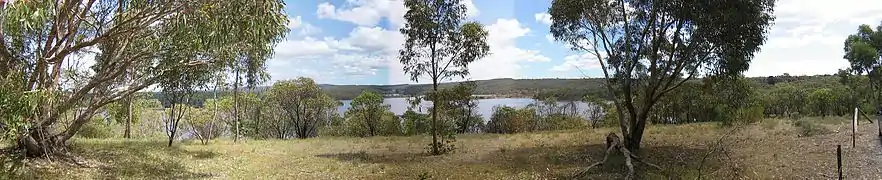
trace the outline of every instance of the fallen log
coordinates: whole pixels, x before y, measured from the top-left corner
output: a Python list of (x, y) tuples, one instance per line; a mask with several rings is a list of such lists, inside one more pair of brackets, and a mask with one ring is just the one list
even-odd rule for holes
[(597, 162), (590, 165), (583, 171), (575, 175), (576, 178), (582, 177), (588, 173), (590, 169), (596, 166), (603, 165), (607, 161), (610, 154), (617, 150), (622, 153), (625, 158), (625, 164), (629, 171), (625, 179), (632, 179), (635, 175), (635, 171), (634, 164), (631, 162), (634, 161), (639, 162), (660, 170), (662, 170), (662, 168), (654, 164), (643, 161), (637, 156), (628, 150), (624, 145), (618, 136), (614, 133), (609, 133), (606, 137), (606, 149), (605, 154), (602, 160)]

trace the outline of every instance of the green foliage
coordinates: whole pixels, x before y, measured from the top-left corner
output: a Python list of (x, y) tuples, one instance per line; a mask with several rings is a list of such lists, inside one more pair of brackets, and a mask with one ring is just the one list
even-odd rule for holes
[(383, 99), (382, 95), (368, 91), (363, 91), (362, 94), (351, 101), (349, 110), (345, 113), (348, 120), (352, 122), (353, 126), (358, 126), (357, 130), (353, 129), (354, 135), (361, 136), (373, 136), (383, 134), (384, 122), (385, 118), (383, 117), (391, 113), (389, 110), (390, 106), (383, 103)]
[(548, 11), (552, 21), (550, 31), (555, 40), (572, 45), (572, 49), (586, 51), (601, 61), (603, 73), (608, 80), (607, 87), (619, 107), (626, 108), (629, 121), (622, 121), (622, 133), (629, 149), (637, 149), (640, 145), (647, 119), (653, 113), (654, 105), (668, 93), (695, 76), (716, 76), (726, 78), (738, 76), (748, 69), (750, 61), (765, 41), (767, 33), (774, 19), (773, 10), (775, 0), (743, 1), (728, 1), (720, 0), (700, 1), (686, 0), (664, 1), (562, 0), (554, 0)]
[(319, 131), (319, 136), (345, 136), (347, 135), (345, 123), (345, 118), (335, 113), (331, 118), (330, 123), (326, 126), (320, 128)]
[[(769, 98), (765, 98), (758, 90), (756, 83), (742, 77), (736, 78), (720, 78), (713, 77), (704, 79), (702, 83), (696, 82), (686, 82), (679, 88), (673, 91), (667, 96), (660, 100), (653, 111), (657, 113), (650, 116), (651, 122), (660, 124), (677, 123), (706, 122), (720, 122), (724, 125), (730, 125), (757, 122), (764, 117), (764, 111)], [(779, 83), (774, 86), (783, 85), (787, 83)]]
[(405, 135), (419, 135), (424, 134), (429, 132), (429, 126), (430, 128), (429, 119), (429, 115), (416, 112), (412, 110), (407, 110), (402, 116), (404, 123), (404, 129)]
[(485, 132), (490, 133), (519, 133), (532, 131), (534, 126), (535, 111), (534, 109), (526, 108), (519, 109), (507, 106), (497, 106), (493, 108), (493, 113), (490, 120), (487, 124)]
[(328, 122), (335, 113), (334, 111), (340, 103), (324, 93), (311, 78), (301, 77), (294, 80), (277, 81), (269, 91), (269, 98), (274, 104), (284, 115), (278, 117), (284, 117), (285, 121), (281, 120), (267, 123), (277, 123), (272, 125), (277, 132), (279, 138), (295, 137), (300, 138), (308, 138), (318, 136), (317, 128), (324, 122)]
[(29, 122), (24, 118), (28, 115), (34, 112), (35, 102), (36, 97), (31, 94), (21, 91), (15, 87), (14, 81), (14, 77), (3, 77), (0, 81), (0, 126), (0, 133), (0, 142), (4, 142), (9, 143), (16, 139), (25, 132), (27, 127), (29, 126)]
[[(844, 58), (850, 62), (852, 68), (839, 72), (843, 78), (843, 81), (852, 81), (848, 85), (854, 89), (856, 94), (855, 98), (868, 104), (873, 107), (882, 109), (882, 56), (879, 55), (882, 53), (882, 25), (877, 26), (875, 32), (869, 25), (863, 24), (858, 27), (856, 34), (849, 35), (846, 39), (844, 45), (845, 54)], [(848, 79), (849, 74), (860, 75), (866, 75), (869, 80), (859, 84), (857, 79)]]
[(185, 116), (185, 121), (189, 126), (191, 132), (195, 138), (199, 139), (202, 144), (206, 144), (210, 141), (218, 137), (222, 134), (224, 129), (223, 124), (220, 120), (215, 117), (212, 110), (204, 108), (192, 108)]
[(808, 105), (814, 115), (819, 115), (825, 117), (832, 114), (833, 106), (839, 98), (829, 89), (825, 88), (821, 89), (817, 89), (811, 92), (808, 97)]
[(84, 138), (108, 138), (115, 137), (115, 133), (114, 128), (107, 119), (99, 116), (93, 116), (90, 121), (87, 123), (77, 132), (77, 136)]
[[(478, 99), (474, 96), (472, 96), (477, 85), (471, 81), (467, 81), (450, 88), (445, 88), (433, 93), (429, 94), (427, 98), (438, 102), (438, 113), (441, 118), (441, 122), (453, 122), (456, 126), (454, 130), (457, 133), (475, 133), (480, 131), (483, 127), (483, 121), (477, 113)], [(437, 108), (431, 108), (433, 111)]]

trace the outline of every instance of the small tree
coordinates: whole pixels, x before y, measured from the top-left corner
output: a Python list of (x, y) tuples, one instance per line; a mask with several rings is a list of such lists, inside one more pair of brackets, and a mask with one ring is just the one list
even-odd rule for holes
[(383, 98), (380, 94), (365, 90), (358, 96), (351, 101), (350, 107), (346, 113), (346, 119), (349, 121), (353, 121), (360, 131), (355, 131), (354, 133), (359, 136), (374, 136), (379, 135), (381, 130), (383, 127), (383, 118), (389, 110), (390, 106), (383, 103)]
[(587, 117), (590, 122), (592, 128), (597, 128), (599, 123), (603, 121), (604, 114), (604, 110), (611, 107), (606, 104), (603, 100), (594, 96), (586, 95), (588, 96), (584, 96), (582, 102), (586, 103), (588, 107), (584, 110)]
[[(405, 72), (411, 75), (411, 80), (418, 82), (421, 76), (427, 76), (432, 80), (432, 92), (438, 92), (438, 83), (456, 76), (463, 77), (470, 74), (466, 65), (489, 54), (489, 47), (486, 41), (488, 33), (481, 24), (474, 22), (464, 22), (466, 13), (466, 6), (459, 0), (437, 0), (433, 1), (417, 0), (405, 0), (404, 4), (408, 10), (405, 15), (405, 26), (399, 31), (407, 37), (404, 46), (400, 51), (399, 57)], [(432, 155), (441, 155), (444, 144), (438, 140), (438, 118), (437, 111), (433, 111), (431, 125), (432, 142), (430, 147)], [(433, 107), (437, 107), (439, 102), (433, 100)]]
[(131, 124), (139, 122), (139, 115), (140, 109), (137, 108), (141, 107), (136, 105), (140, 99), (133, 94), (122, 98), (118, 101), (113, 103), (108, 104), (106, 107), (110, 114), (112, 119), (118, 123), (124, 124), (124, 128), (123, 138), (131, 138)]
[[(274, 103), (284, 112), (284, 116), (288, 119), (290, 128), (293, 132), (292, 136), (303, 139), (317, 136), (317, 128), (319, 124), (327, 121), (329, 117), (327, 112), (335, 109), (338, 103), (328, 95), (324, 93), (311, 78), (301, 77), (294, 80), (277, 81), (270, 90), (269, 95)], [(281, 126), (277, 129), (280, 131), (279, 136), (283, 138), (288, 136), (288, 127)]]
[[(459, 83), (453, 87), (440, 90), (436, 93), (431, 95), (429, 98), (438, 100), (440, 105), (438, 107), (444, 119), (448, 119), (454, 123), (455, 133), (470, 133), (479, 132), (483, 127), (483, 120), (477, 113), (478, 98), (472, 96), (477, 87), (476, 83), (473, 81)], [(437, 94), (438, 97), (432, 97)]]
[(214, 110), (208, 108), (216, 106), (216, 101), (213, 99), (208, 99), (204, 104), (204, 108), (193, 108), (191, 112), (184, 117), (185, 121), (186, 121), (190, 128), (191, 133), (203, 144), (208, 144), (211, 140), (216, 138), (220, 136), (223, 131), (222, 123), (218, 121), (215, 115)]
[(810, 93), (808, 99), (809, 104), (807, 104), (813, 113), (813, 114), (818, 115), (825, 117), (830, 114), (832, 114), (833, 106), (835, 106), (837, 99), (831, 89), (825, 88), (817, 89)]

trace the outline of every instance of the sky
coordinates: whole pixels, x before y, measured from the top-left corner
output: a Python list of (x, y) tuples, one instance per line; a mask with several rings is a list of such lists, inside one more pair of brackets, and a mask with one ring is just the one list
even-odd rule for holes
[[(431, 83), (424, 78), (415, 83), (404, 73), (396, 55), (404, 40), (404, 36), (397, 30), (403, 26), (406, 9), (401, 0), (286, 0), (285, 12), (290, 20), (288, 26), (290, 30), (285, 39), (275, 47), (275, 55), (269, 60), (267, 69), (272, 78), (271, 82), (302, 77), (310, 77), (322, 84), (400, 84)], [(585, 53), (571, 50), (561, 43), (552, 41), (549, 31), (550, 18), (547, 12), (551, 0), (463, 0), (468, 8), (467, 20), (481, 22), (489, 32), (490, 55), (469, 65), (471, 74), (464, 79), (479, 80), (502, 78), (565, 78), (602, 77), (598, 62)], [(859, 24), (868, 24), (874, 27), (882, 23), (882, 0), (778, 0), (775, 9), (776, 20), (768, 35), (768, 40), (753, 60), (746, 76), (770, 76), (783, 74), (800, 75), (834, 74), (840, 69), (848, 68), (848, 61), (842, 58), (845, 37), (855, 32)]]

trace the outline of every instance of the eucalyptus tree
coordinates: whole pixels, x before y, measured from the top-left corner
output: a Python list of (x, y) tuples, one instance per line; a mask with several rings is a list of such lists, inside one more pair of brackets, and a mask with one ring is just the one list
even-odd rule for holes
[(338, 103), (320, 89), (311, 78), (301, 77), (294, 80), (285, 80), (276, 82), (269, 91), (269, 95), (272, 100), (284, 113), (286, 118), (289, 122), (289, 127), (280, 127), (279, 130), (284, 132), (279, 133), (279, 138), (284, 138), (291, 136), (303, 139), (317, 136), (317, 126), (321, 123), (326, 120), (327, 111), (335, 110)]
[(774, 18), (773, 14), (774, 0), (681, 0), (667, 1), (645, 0), (554, 0), (548, 11), (552, 20), (550, 31), (554, 39), (568, 44), (574, 49), (593, 55), (598, 61), (607, 80), (605, 85), (613, 100), (619, 116), (620, 128), (625, 140), (625, 146), (632, 150), (639, 149), (647, 119), (653, 106), (659, 99), (685, 82), (699, 76), (735, 77), (748, 69), (750, 61), (765, 41), (768, 30)]
[[(19, 148), (25, 149), (29, 156), (47, 155), (65, 151), (66, 142), (91, 118), (99, 108), (161, 81), (167, 81), (176, 74), (203, 66), (213, 67), (217, 64), (230, 64), (231, 58), (217, 58), (222, 50), (239, 51), (235, 46), (250, 51), (248, 47), (271, 46), (281, 36), (278, 32), (254, 27), (276, 25), (281, 28), (287, 23), (285, 19), (264, 20), (269, 16), (276, 17), (282, 13), (279, 0), (239, 1), (203, 0), (198, 1), (180, 0), (141, 1), (131, 0), (104, 1), (90, 0), (75, 1), (71, 0), (50, 1), (46, 0), (30, 0), (28, 1), (0, 2), (4, 10), (0, 31), (0, 73), (4, 78), (18, 73), (21, 78), (10, 80), (17, 84), (17, 90), (37, 96), (35, 112), (23, 116), (31, 127), (22, 133), (17, 144)], [(88, 61), (81, 57), (95, 53), (94, 63), (76, 79), (79, 83), (67, 85), (61, 80), (61, 73), (79, 68), (62, 66), (80, 61)], [(60, 122), (58, 117), (74, 109), (81, 109), (81, 113), (69, 122)], [(245, 61), (258, 59), (266, 56), (251, 55)], [(231, 4), (239, 9), (248, 9), (251, 11), (233, 11)], [(234, 36), (252, 36), (244, 41)], [(218, 33), (222, 30), (233, 31), (237, 33)], [(226, 22), (247, 19), (254, 21), (243, 20), (238, 23)], [(181, 32), (191, 33), (184, 36)]]
[(390, 106), (383, 103), (383, 96), (377, 93), (365, 90), (358, 96), (351, 101), (350, 107), (345, 114), (347, 121), (357, 122), (359, 129), (363, 129), (363, 132), (354, 132), (362, 136), (373, 136), (381, 134), (382, 121), (385, 115), (389, 110)]
[(866, 75), (869, 80), (859, 84), (859, 77), (854, 77), (850, 78), (843, 74), (843, 83), (850, 81), (847, 85), (851, 86), (852, 89), (859, 90), (861, 86), (868, 87), (866, 91), (857, 91), (859, 97), (869, 97), (860, 101), (865, 101), (872, 106), (874, 106), (882, 111), (882, 25), (877, 26), (875, 31), (870, 25), (863, 24), (859, 26), (856, 33), (848, 36), (845, 41), (844, 46), (845, 54), (843, 58), (848, 60), (851, 66), (846, 72), (858, 76)]
[(122, 97), (119, 101), (112, 103), (108, 104), (106, 107), (112, 119), (119, 123), (124, 124), (123, 138), (131, 138), (131, 128), (132, 124), (140, 122), (141, 117), (140, 112), (145, 110), (145, 104), (143, 97), (138, 94), (134, 94)]
[(242, 79), (244, 78), (246, 85), (252, 89), (258, 84), (270, 78), (265, 68), (267, 59), (271, 58), (276, 44), (282, 40), (288, 31), (287, 24), (287, 15), (283, 13), (284, 1), (278, 0), (262, 0), (258, 1), (226, 1), (212, 9), (223, 15), (214, 23), (221, 26), (232, 25), (239, 28), (219, 28), (213, 33), (219, 33), (221, 37), (228, 37), (224, 41), (234, 42), (218, 47), (228, 70), (233, 72), (234, 122), (234, 141), (238, 141), (241, 133), (239, 94)]
[[(418, 82), (421, 77), (425, 76), (431, 79), (433, 92), (438, 92), (438, 83), (453, 77), (464, 77), (469, 74), (468, 64), (489, 55), (490, 51), (487, 42), (488, 33), (480, 23), (474, 22), (466, 22), (466, 6), (459, 0), (405, 0), (404, 4), (408, 11), (404, 14), (405, 24), (400, 31), (406, 38), (405, 44), (399, 52), (399, 60), (404, 65), (403, 70), (410, 75), (411, 80)], [(442, 154), (444, 144), (438, 141), (438, 117), (437, 112), (433, 110), (431, 124), (432, 143), (430, 144), (431, 154), (436, 155)], [(434, 107), (438, 107), (438, 101), (432, 101)]]

